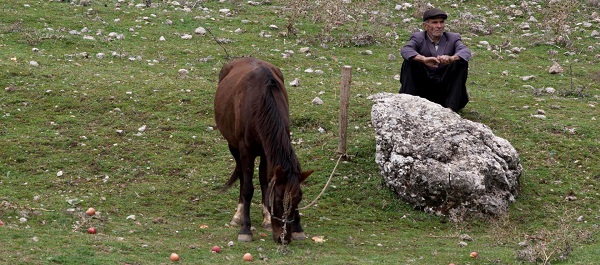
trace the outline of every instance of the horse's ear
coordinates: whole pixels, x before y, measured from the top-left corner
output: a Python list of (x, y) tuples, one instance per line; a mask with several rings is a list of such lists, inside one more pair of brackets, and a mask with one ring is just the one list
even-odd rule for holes
[(300, 177), (299, 182), (302, 183), (307, 179), (309, 175), (310, 175), (315, 171), (313, 170), (308, 170), (310, 171), (305, 171), (300, 174)]

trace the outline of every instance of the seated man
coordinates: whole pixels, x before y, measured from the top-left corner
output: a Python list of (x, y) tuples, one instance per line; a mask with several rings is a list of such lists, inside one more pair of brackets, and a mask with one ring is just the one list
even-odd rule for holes
[(400, 93), (404, 93), (422, 97), (451, 109), (455, 112), (465, 107), (469, 100), (466, 87), (466, 83), (468, 71), (468, 62), (471, 57), (471, 51), (463, 44), (459, 33), (444, 32), (445, 21), (448, 17), (446, 13), (433, 7), (424, 13), (422, 25), (425, 31), (413, 33), (408, 42), (401, 50), (401, 54), (404, 59), (402, 66), (400, 79), (401, 85)]

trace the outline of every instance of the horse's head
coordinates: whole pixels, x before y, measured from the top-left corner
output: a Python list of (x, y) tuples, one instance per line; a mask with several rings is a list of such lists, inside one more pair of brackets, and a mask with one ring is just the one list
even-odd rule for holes
[(297, 210), (299, 204), (302, 199), (302, 193), (300, 185), (313, 171), (307, 171), (295, 175), (292, 172), (286, 171), (277, 166), (270, 181), (268, 191), (269, 210), (271, 217), (271, 221), (274, 241), (282, 244), (289, 243), (291, 238), (292, 232), (295, 231), (294, 226), (299, 223), (300, 216)]

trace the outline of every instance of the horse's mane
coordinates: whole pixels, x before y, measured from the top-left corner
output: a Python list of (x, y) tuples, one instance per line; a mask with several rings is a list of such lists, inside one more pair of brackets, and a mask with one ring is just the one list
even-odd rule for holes
[[(267, 133), (263, 135), (267, 136), (263, 139), (263, 148), (268, 148), (265, 152), (274, 165), (280, 166), (283, 171), (288, 173), (288, 179), (289, 187), (299, 187), (299, 182), (298, 177), (301, 171), (299, 162), (292, 146), (289, 131), (289, 117), (284, 113), (280, 111), (280, 104), (288, 103), (281, 100), (278, 101), (275, 93), (284, 94), (286, 93), (282, 83), (277, 80), (269, 68), (265, 66), (260, 66), (261, 74), (265, 74), (264, 83), (264, 93), (261, 99), (263, 104), (256, 104), (262, 108), (255, 108), (254, 112), (258, 119), (258, 128)], [(289, 107), (285, 106), (286, 110)]]

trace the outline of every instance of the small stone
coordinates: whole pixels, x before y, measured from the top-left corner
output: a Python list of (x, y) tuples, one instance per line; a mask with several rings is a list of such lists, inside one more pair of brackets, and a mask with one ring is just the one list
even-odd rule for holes
[(389, 54), (388, 56), (388, 60), (393, 61), (397, 60), (396, 59), (396, 56), (393, 54)]
[(298, 50), (302, 53), (306, 53), (310, 52), (310, 48), (308, 47), (303, 47)]
[(531, 115), (531, 117), (541, 119), (546, 119), (546, 116), (545, 115), (541, 115), (537, 114), (535, 115)]
[(552, 66), (549, 68), (549, 72), (550, 74), (554, 74), (563, 73), (564, 71), (564, 69), (556, 62), (554, 62)]
[(528, 81), (534, 78), (536, 76), (531, 75), (529, 76), (524, 76), (520, 78), (524, 81)]
[(323, 99), (322, 101), (319, 97), (316, 97), (312, 100), (312, 104), (315, 105), (320, 105), (324, 104)]
[(464, 241), (473, 241), (473, 240), (469, 235), (465, 234), (461, 234), (460, 236), (459, 234), (459, 239), (460, 239)]
[(207, 30), (206, 29), (202, 27), (199, 27), (195, 29), (194, 32), (195, 33), (200, 35), (203, 36), (207, 33)]
[(297, 78), (296, 78), (288, 84), (290, 84), (290, 86), (295, 87), (299, 86), (299, 84), (300, 80)]

